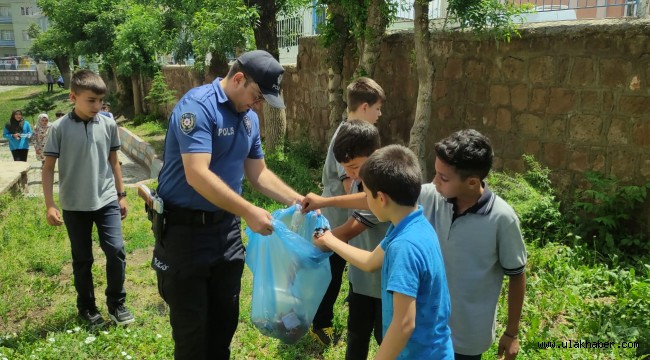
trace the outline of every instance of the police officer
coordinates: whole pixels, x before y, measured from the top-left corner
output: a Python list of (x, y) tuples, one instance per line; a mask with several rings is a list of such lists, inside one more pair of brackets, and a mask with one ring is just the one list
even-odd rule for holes
[(238, 323), (240, 287), (245, 251), (241, 238), (240, 216), (252, 230), (266, 236), (273, 231), (270, 213), (241, 198), (242, 181), (244, 174), (254, 188), (273, 199), (288, 205), (303, 198), (278, 178), (265, 164), (262, 150), (258, 117), (251, 109), (257, 107), (264, 101), (275, 108), (285, 108), (279, 93), (284, 69), (268, 52), (257, 50), (242, 54), (233, 64), (226, 78), (218, 78), (212, 83), (192, 89), (177, 103), (170, 117), (165, 143), (164, 165), (159, 176), (158, 194), (164, 201), (166, 227), (162, 235), (156, 239), (152, 263), (157, 275), (159, 293), (169, 306), (176, 359), (228, 359), (230, 355), (229, 347)]

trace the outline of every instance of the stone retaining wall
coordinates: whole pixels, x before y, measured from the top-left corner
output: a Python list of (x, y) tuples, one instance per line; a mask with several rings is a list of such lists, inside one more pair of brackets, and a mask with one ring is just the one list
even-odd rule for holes
[(0, 85), (36, 85), (41, 83), (38, 77), (38, 72), (35, 70), (10, 70), (6, 71), (0, 71)]
[(142, 165), (148, 168), (150, 172), (150, 178), (157, 178), (161, 168), (162, 168), (162, 160), (158, 158), (157, 154), (152, 146), (124, 127), (119, 127), (119, 134), (121, 142), (121, 150), (133, 159)]

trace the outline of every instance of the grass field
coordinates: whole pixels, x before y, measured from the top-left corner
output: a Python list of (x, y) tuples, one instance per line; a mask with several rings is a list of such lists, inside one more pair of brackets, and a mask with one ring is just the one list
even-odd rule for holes
[[(75, 298), (67, 234), (64, 227), (51, 227), (46, 224), (43, 200), (13, 193), (0, 196), (0, 360), (23, 359), (173, 359), (173, 345), (166, 306), (157, 293), (155, 276), (150, 264), (153, 241), (142, 203), (132, 189), (128, 189), (130, 212), (123, 224), (127, 261), (126, 289), (128, 294), (127, 303), (136, 316), (136, 322), (126, 327), (111, 326), (94, 330), (87, 327), (76, 317)], [(568, 246), (557, 242), (526, 239), (529, 258), (527, 269), (528, 282), (520, 335), (521, 351), (518, 359), (643, 359), (650, 353), (650, 262), (647, 257), (639, 257), (633, 261), (620, 262), (613, 254), (599, 254), (583, 246)], [(233, 359), (344, 359), (345, 341), (324, 349), (307, 335), (292, 347), (262, 335), (250, 322), (252, 275), (246, 268), (242, 282), (239, 326), (232, 344)], [(268, 157), (269, 166), (300, 192), (318, 191), (322, 155), (309, 150), (305, 145), (292, 145), (285, 155)], [(99, 246), (95, 246), (95, 264), (93, 272), (99, 309), (107, 317), (103, 292), (105, 287), (104, 258)], [(566, 343), (567, 341), (616, 342), (614, 348), (602, 349), (571, 348), (540, 349), (540, 342)], [(40, 88), (27, 87), (0, 97), (0, 111), (11, 108)], [(347, 287), (341, 291), (335, 310), (335, 328), (345, 338), (347, 308), (343, 301)], [(280, 206), (245, 187), (244, 194), (250, 201), (270, 210)], [(501, 296), (496, 334), (502, 334), (505, 315), (505, 296)], [(522, 199), (513, 205), (521, 216), (531, 216), (521, 204), (536, 202)], [(159, 131), (157, 124), (155, 129), (132, 127), (144, 139), (147, 131)], [(494, 345), (483, 358), (496, 358), (496, 349)], [(56, 106), (66, 106), (64, 100)]]

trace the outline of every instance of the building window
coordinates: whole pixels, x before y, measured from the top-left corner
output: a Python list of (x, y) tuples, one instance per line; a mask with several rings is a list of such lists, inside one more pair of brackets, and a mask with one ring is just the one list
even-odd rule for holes
[(2, 6), (4, 7), (0, 7), (0, 17), (11, 17), (11, 11), (10, 7)]
[(0, 35), (2, 40), (9, 41), (14, 40), (14, 34), (12, 30), (2, 30), (1, 32), (0, 30)]
[(29, 35), (27, 30), (23, 30), (22, 32), (23, 40), (25, 41), (29, 41), (33, 39), (29, 36)]
[(30, 15), (34, 15), (34, 12), (33, 7), (21, 7), (21, 15), (29, 16)]

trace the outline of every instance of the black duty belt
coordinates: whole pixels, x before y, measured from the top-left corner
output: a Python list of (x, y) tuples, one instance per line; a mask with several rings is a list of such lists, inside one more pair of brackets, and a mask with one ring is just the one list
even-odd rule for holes
[(173, 208), (165, 211), (166, 224), (173, 225), (199, 225), (216, 224), (222, 221), (230, 214), (225, 211), (208, 212), (199, 210), (195, 210), (180, 208)]

